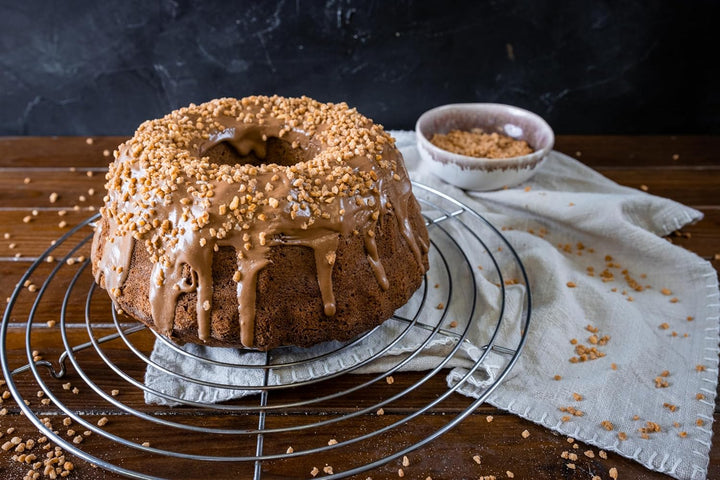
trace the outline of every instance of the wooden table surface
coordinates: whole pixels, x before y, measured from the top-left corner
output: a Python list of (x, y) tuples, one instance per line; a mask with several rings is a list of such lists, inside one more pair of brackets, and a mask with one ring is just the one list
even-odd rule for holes
[[(21, 276), (54, 240), (93, 213), (101, 203), (108, 155), (123, 138), (115, 137), (78, 138), (20, 137), (0, 139), (0, 234), (9, 233), (9, 238), (0, 239), (0, 298), (9, 297)], [(540, 479), (609, 477), (611, 468), (617, 468), (620, 478), (650, 479), (666, 478), (614, 453), (601, 459), (597, 448), (581, 444), (574, 449), (565, 437), (487, 405), (481, 405), (454, 429), (408, 455), (409, 466), (398, 459), (352, 478), (398, 478), (400, 468), (406, 478), (458, 479), (490, 475)], [(573, 156), (617, 182), (693, 206), (706, 214), (703, 220), (669, 239), (720, 266), (720, 137), (694, 136), (559, 136), (555, 148)], [(253, 435), (198, 434), (150, 424), (124, 412), (95, 394), (67, 361), (68, 371), (64, 379), (54, 380), (41, 368), (41, 377), (62, 403), (92, 424), (107, 416), (106, 431), (134, 442), (196, 454), (219, 455), (254, 455), (256, 439)], [(37, 396), (38, 386), (29, 372), (14, 375), (17, 387), (40, 417), (47, 417), (61, 436), (82, 437), (81, 449), (126, 468), (170, 478), (252, 478), (254, 462), (207, 462), (178, 460), (119, 446), (97, 434), (82, 438), (83, 425), (62, 425), (66, 414)], [(409, 423), (370, 440), (316, 454), (262, 462), (262, 479), (310, 477), (311, 469), (332, 466), (337, 473), (419, 441), (467, 408), (471, 401), (455, 393)], [(425, 387), (388, 404), (381, 416), (373, 411), (327, 427), (265, 436), (264, 453), (284, 453), (289, 445), (298, 450), (325, 446), (332, 437), (340, 441), (392, 423), (446, 391), (443, 374), (434, 376)], [(117, 400), (145, 415), (192, 425), (257, 428), (257, 413), (224, 415), (209, 408), (179, 408), (171, 410), (145, 404), (140, 391), (114, 374), (91, 348), (77, 354), (83, 370), (106, 393), (118, 388)], [(422, 373), (394, 374), (395, 384), (378, 382), (348, 400), (339, 398), (266, 416), (266, 428), (314, 422), (351, 412), (387, 397), (418, 380)], [(47, 321), (58, 321), (59, 304), (76, 268), (61, 268), (34, 314), (32, 344), (43, 358), (56, 363), (63, 347), (59, 326), (46, 326)], [(35, 294), (25, 288), (18, 297), (7, 333), (8, 358), (11, 369), (26, 364), (25, 326)], [(85, 274), (68, 300), (68, 342), (73, 346), (88, 340), (83, 316), (84, 302), (91, 282)], [(25, 439), (41, 437), (11, 398), (3, 399), (7, 414), (0, 417), (1, 444), (15, 436)], [(347, 375), (334, 381), (332, 388), (323, 385), (274, 393), (286, 401), (311, 398), (357, 383), (372, 376)], [(134, 379), (142, 380), (143, 366), (121, 341), (104, 343), (103, 350)], [(21, 479), (31, 467), (12, 460), (13, 451), (0, 451), (0, 478)], [(68, 454), (75, 468), (68, 478), (122, 478)], [(113, 333), (104, 293), (96, 291), (91, 307), (95, 318), (102, 318), (95, 331)], [(720, 446), (712, 447), (708, 478), (720, 478)], [(154, 338), (146, 331), (133, 335), (134, 344), (147, 353)], [(58, 263), (42, 263), (30, 280), (39, 284)], [(560, 457), (565, 450), (579, 455), (574, 463)], [(38, 443), (31, 451), (41, 460), (46, 453)], [(55, 255), (58, 259), (69, 251), (63, 245)], [(87, 255), (90, 248), (85, 247), (74, 256)], [(592, 449), (594, 459), (582, 454)], [(247, 405), (258, 403), (255, 396)], [(472, 459), (478, 454), (481, 464)]]

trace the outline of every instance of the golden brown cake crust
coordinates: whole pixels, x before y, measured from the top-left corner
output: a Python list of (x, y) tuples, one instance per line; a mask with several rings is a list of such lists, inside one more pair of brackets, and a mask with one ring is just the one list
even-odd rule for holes
[(240, 100), (222, 99), (175, 112), (164, 118), (142, 125), (132, 140), (120, 146), (108, 175), (108, 195), (94, 237), (92, 259), (96, 279), (123, 311), (177, 341), (222, 346), (244, 346), (264, 350), (283, 345), (308, 346), (325, 340), (346, 340), (383, 322), (417, 290), (427, 269), (428, 235), (400, 156), (391, 138), (378, 126), (345, 105), (321, 104), (305, 98), (254, 97)]

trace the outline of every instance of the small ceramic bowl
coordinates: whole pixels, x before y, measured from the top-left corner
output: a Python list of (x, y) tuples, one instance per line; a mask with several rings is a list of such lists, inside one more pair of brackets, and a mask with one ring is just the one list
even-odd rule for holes
[[(516, 185), (530, 178), (541, 164), (554, 145), (554, 134), (550, 126), (539, 116), (531, 112), (509, 105), (486, 103), (470, 103), (466, 104), (451, 104), (431, 109), (420, 116), (416, 124), (417, 146), (422, 159), (431, 172), (447, 182), (464, 189), (481, 191), (498, 189)], [(429, 141), (433, 134), (444, 134), (454, 129), (469, 130), (473, 128), (481, 128), (487, 133), (495, 132), (517, 139), (525, 140), (535, 152), (530, 154), (516, 157), (497, 159), (471, 157), (450, 152), (434, 145)]]

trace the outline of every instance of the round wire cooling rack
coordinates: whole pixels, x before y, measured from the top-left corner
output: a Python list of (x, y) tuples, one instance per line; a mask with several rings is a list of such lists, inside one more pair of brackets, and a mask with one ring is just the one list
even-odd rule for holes
[[(249, 478), (310, 476), (310, 470), (298, 471), (299, 465), (327, 465), (341, 457), (344, 465), (325, 472), (324, 478), (342, 478), (377, 468), (431, 442), (464, 420), (494, 391), (516, 363), (525, 342), (531, 315), (531, 297), (525, 268), (512, 246), (491, 223), (467, 206), (428, 186), (413, 184), (430, 234), (430, 269), (415, 296), (388, 321), (347, 343), (330, 342), (308, 349), (284, 347), (267, 352), (177, 346), (160, 335), (117, 314), (106, 294), (93, 283), (89, 259), (77, 255), (89, 251), (95, 215), (66, 233), (30, 266), (11, 295), (0, 331), (0, 359), (7, 386), (23, 413), (49, 440), (94, 465), (131, 478), (191, 478), (201, 471), (208, 478)], [(38, 331), (48, 326), (37, 319), (38, 312), (58, 311), (57, 363), (34, 356)], [(27, 315), (25, 341), (27, 364), (10, 366), (8, 328), (19, 315)], [(79, 444), (52, 430), (41, 417), (63, 414), (94, 436)], [(50, 270), (25, 312), (18, 301), (26, 281), (43, 270)], [(447, 401), (453, 402), (452, 413), (429, 426), (419, 418)], [(136, 429), (114, 429), (112, 420), (101, 427), (90, 417), (103, 412), (137, 425)], [(419, 371), (404, 385), (389, 385), (392, 374), (404, 370)], [(39, 388), (52, 406), (26, 405), (25, 400)], [(78, 396), (67, 390), (69, 379), (82, 381)], [(406, 438), (409, 427), (422, 434), (419, 441)], [(197, 444), (215, 445), (211, 453), (202, 453)], [(49, 265), (45, 260), (54, 253), (58, 262)]]

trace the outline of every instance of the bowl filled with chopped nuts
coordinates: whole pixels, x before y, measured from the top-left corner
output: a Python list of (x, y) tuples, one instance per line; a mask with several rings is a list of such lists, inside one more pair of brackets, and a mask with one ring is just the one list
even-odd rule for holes
[(417, 146), (424, 163), (432, 173), (449, 183), (464, 189), (482, 191), (493, 190), (514, 186), (527, 180), (534, 174), (554, 145), (554, 134), (550, 126), (539, 116), (526, 110), (508, 105), (488, 103), (447, 104), (430, 110), (420, 116), (416, 124)]

